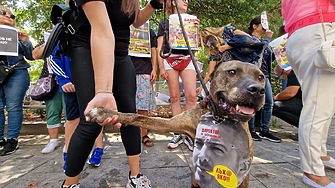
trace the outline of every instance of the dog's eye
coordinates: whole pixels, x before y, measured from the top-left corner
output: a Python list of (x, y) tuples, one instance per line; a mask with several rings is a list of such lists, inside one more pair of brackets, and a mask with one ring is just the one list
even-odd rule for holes
[(259, 78), (259, 81), (263, 82), (265, 79), (264, 75), (259, 75), (258, 80)]
[(236, 75), (236, 71), (234, 70), (230, 70), (229, 69), (228, 74), (232, 76)]

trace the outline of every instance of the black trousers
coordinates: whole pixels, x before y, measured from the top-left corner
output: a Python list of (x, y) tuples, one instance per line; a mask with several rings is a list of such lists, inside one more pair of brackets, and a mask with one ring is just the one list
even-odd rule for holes
[[(82, 47), (75, 47), (70, 51), (71, 63), (71, 70), (72, 80), (75, 85), (79, 108), (80, 114), (80, 122), (73, 135), (71, 138), (67, 155), (67, 165), (65, 174), (70, 177), (73, 177), (79, 175), (83, 168), (96, 139), (100, 132), (102, 127), (96, 123), (86, 122), (84, 112), (88, 103), (92, 100), (95, 95), (95, 90), (94, 75), (90, 49)], [(133, 64), (129, 56), (124, 56), (122, 57), (115, 57), (113, 92), (117, 105), (118, 111), (128, 113), (136, 113), (136, 105), (135, 101), (136, 89), (136, 76)], [(132, 126), (121, 127), (121, 138), (126, 151), (127, 156), (140, 154), (141, 150), (140, 132), (140, 128)]]
[(291, 98), (293, 99), (282, 101), (275, 101), (274, 103), (272, 115), (273, 115), (283, 120), (288, 123), (297, 127), (299, 126), (299, 120), (302, 108), (303, 107), (302, 100), (298, 98)]

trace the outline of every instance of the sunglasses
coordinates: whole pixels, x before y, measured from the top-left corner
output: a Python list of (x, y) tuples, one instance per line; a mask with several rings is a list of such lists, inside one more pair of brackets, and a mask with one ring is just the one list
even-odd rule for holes
[[(6, 16), (7, 14), (7, 12), (3, 10), (0, 10), (0, 15)], [(8, 14), (10, 18), (14, 20), (16, 16), (13, 14)]]

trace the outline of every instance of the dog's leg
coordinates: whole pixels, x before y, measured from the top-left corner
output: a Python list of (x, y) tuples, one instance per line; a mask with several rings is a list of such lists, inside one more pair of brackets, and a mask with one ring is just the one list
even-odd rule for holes
[(239, 188), (248, 188), (249, 186), (249, 178), (250, 174), (248, 174), (243, 181), (238, 187)]
[(117, 122), (121, 123), (123, 126), (132, 125), (144, 128), (151, 130), (156, 130), (164, 132), (187, 133), (194, 141), (196, 130), (200, 117), (204, 112), (204, 110), (198, 108), (190, 110), (187, 110), (180, 114), (171, 118), (167, 118), (151, 117), (140, 115), (132, 113), (122, 113), (111, 110), (106, 108), (99, 107), (92, 110), (85, 115), (90, 117), (92, 122), (101, 123), (108, 117), (115, 115), (119, 115)]

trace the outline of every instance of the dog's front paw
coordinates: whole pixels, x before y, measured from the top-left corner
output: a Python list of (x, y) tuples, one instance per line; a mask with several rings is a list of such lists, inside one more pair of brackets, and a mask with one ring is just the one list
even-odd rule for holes
[(89, 117), (90, 118), (90, 122), (102, 123), (107, 117), (110, 117), (114, 115), (117, 115), (117, 112), (109, 109), (107, 108), (102, 107), (98, 107), (90, 110), (85, 116)]

